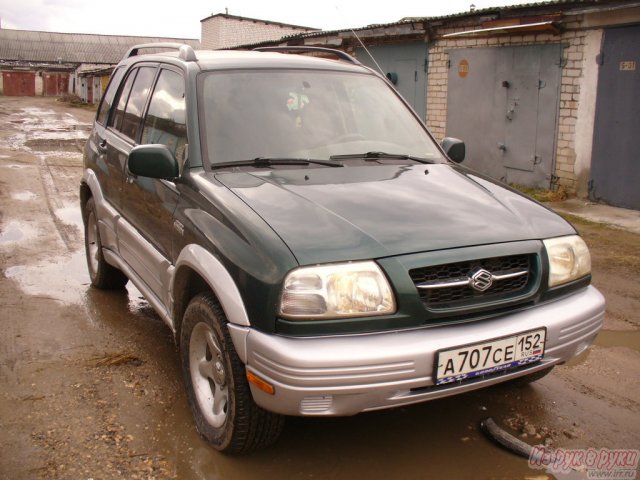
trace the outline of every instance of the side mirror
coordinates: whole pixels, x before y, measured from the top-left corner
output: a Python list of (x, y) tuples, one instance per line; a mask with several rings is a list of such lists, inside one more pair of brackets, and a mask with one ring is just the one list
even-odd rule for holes
[(441, 145), (443, 149), (449, 158), (453, 161), (457, 163), (461, 163), (465, 158), (466, 150), (465, 143), (457, 138), (450, 137), (446, 137), (442, 140)]
[(159, 179), (173, 179), (179, 177), (179, 167), (178, 162), (173, 154), (166, 145), (160, 144), (147, 144), (134, 147), (129, 154), (127, 165), (129, 172), (135, 175)]

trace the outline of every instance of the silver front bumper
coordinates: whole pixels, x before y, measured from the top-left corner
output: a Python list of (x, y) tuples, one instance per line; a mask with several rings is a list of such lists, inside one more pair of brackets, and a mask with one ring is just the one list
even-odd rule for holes
[[(372, 334), (295, 338), (267, 334), (251, 329), (233, 335), (236, 346), (247, 365), (247, 369), (271, 383), (275, 388), (275, 395), (270, 395), (251, 385), (252, 393), (256, 402), (265, 409), (287, 415), (339, 416), (421, 402), (480, 388), (531, 373), (568, 360), (585, 350), (593, 341), (603, 323), (605, 302), (603, 296), (593, 287), (589, 287), (568, 297), (540, 306), (494, 319), (447, 326)], [(525, 369), (471, 382), (436, 386), (433, 376), (435, 355), (439, 350), (506, 336), (546, 326), (547, 332), (544, 360)]]

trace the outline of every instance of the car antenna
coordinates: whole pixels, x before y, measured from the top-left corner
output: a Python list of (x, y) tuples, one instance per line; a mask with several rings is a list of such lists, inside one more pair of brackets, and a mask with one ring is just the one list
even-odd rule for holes
[(351, 28), (350, 30), (358, 41), (362, 47), (369, 56), (373, 61), (380, 73), (385, 77), (385, 73), (380, 66), (374, 57), (361, 40), (354, 30)]
[[(372, 60), (380, 73), (384, 76), (386, 76), (384, 72), (376, 60), (373, 56), (356, 33), (353, 28), (349, 29), (362, 47)], [(333, 6), (335, 8), (337, 13), (340, 14), (340, 10), (337, 4)]]

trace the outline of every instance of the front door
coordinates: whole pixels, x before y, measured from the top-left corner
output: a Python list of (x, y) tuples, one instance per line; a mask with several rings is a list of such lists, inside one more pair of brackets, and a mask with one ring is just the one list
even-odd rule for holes
[[(172, 179), (157, 179), (135, 176), (129, 173), (123, 188), (123, 209), (125, 217), (139, 232), (166, 259), (172, 259), (172, 240), (174, 233), (173, 216), (178, 200), (178, 193)], [(160, 72), (143, 121), (140, 144), (165, 144), (180, 162), (185, 158), (185, 150), (187, 143), (185, 111), (185, 87), (181, 73), (164, 67)]]

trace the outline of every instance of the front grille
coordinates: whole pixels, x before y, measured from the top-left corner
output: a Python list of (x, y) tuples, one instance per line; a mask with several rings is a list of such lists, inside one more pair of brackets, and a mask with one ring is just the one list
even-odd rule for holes
[[(532, 278), (532, 255), (527, 254), (509, 256), (459, 262), (413, 269), (409, 272), (412, 279), (417, 288), (425, 308), (430, 309), (442, 309), (453, 308), (465, 305), (474, 305), (509, 298), (525, 293), (527, 286), (531, 284)], [(474, 274), (483, 274), (492, 278), (491, 285), (483, 291), (472, 287)], [(484, 288), (480, 280), (478, 288)]]

